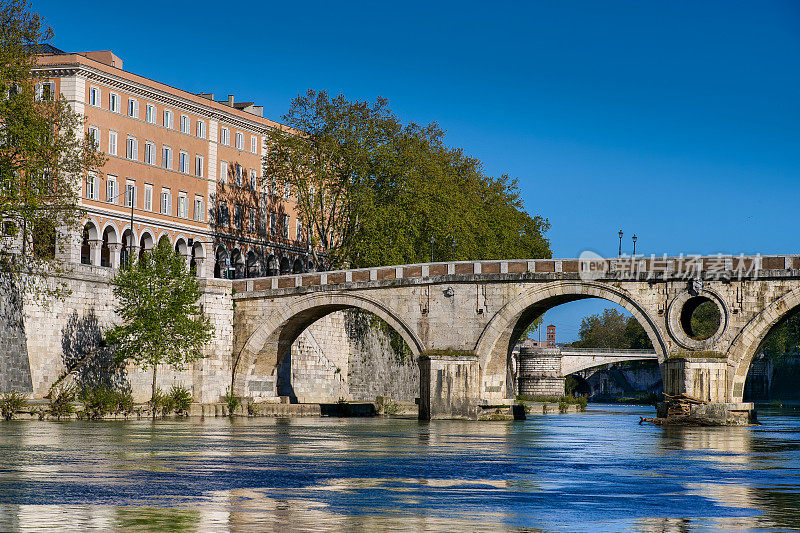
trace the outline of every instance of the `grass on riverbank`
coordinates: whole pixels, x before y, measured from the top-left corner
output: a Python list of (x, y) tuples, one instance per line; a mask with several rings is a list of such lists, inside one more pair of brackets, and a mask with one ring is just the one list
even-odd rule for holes
[(516, 396), (516, 401), (524, 406), (528, 403), (558, 404), (560, 412), (566, 412), (569, 405), (579, 405), (581, 410), (585, 410), (587, 406), (588, 402), (586, 398), (582, 396), (577, 397), (569, 396), (530, 396), (520, 394)]

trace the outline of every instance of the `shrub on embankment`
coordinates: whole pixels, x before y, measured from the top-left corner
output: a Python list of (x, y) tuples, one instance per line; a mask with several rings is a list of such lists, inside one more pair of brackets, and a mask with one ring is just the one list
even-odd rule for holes
[(532, 403), (557, 404), (559, 407), (559, 411), (563, 413), (567, 411), (569, 405), (578, 405), (581, 410), (585, 410), (587, 406), (588, 402), (586, 398), (582, 396), (577, 397), (569, 396), (531, 396), (519, 394), (515, 398), (521, 405), (526, 406), (526, 403)]
[(27, 400), (23, 395), (15, 391), (0, 396), (0, 412), (5, 420), (9, 420), (13, 419), (15, 415), (27, 407)]

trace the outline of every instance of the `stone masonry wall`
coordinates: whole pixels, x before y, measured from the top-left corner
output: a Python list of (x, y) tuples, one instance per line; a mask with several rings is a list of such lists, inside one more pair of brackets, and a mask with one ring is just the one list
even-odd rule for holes
[(402, 355), (395, 353), (390, 343), (389, 337), (381, 330), (370, 327), (359, 339), (351, 333), (349, 337), (350, 349), (350, 362), (348, 380), (352, 399), (358, 401), (375, 401), (376, 396), (386, 396), (395, 401), (406, 402), (413, 402), (419, 395), (420, 382), (418, 362), (410, 353)]
[(15, 391), (23, 393), (30, 393), (32, 389), (31, 375), (26, 344), (25, 330), (23, 318), (22, 299), (17, 286), (10, 277), (3, 275), (0, 279), (0, 394)]
[(387, 396), (396, 401), (411, 402), (419, 396), (419, 372), (417, 363), (411, 355), (403, 358), (394, 353), (388, 337), (382, 330), (372, 327), (352, 328), (354, 317), (352, 311), (339, 311), (323, 317), (304, 331), (292, 346), (289, 356), (285, 357), (278, 372), (278, 394), (290, 397), (292, 401), (330, 403), (343, 399), (353, 401), (374, 401), (377, 396)]
[(630, 397), (646, 394), (660, 394), (663, 390), (661, 373), (659, 365), (654, 361), (648, 364), (633, 368), (627, 368), (616, 365), (606, 365), (599, 367), (595, 367), (576, 373), (581, 377), (586, 380), (590, 388), (590, 400), (596, 401), (604, 399)]
[[(320, 319), (307, 328), (293, 344), (290, 353), (283, 362), (282, 368), (279, 372), (279, 384), (285, 384), (279, 394), (286, 395), (301, 403), (333, 403), (340, 399), (351, 400), (347, 382), (350, 347), (345, 328), (345, 314), (337, 311)], [(291, 376), (286, 380), (287, 370)]]
[[(29, 364), (32, 396), (38, 399), (47, 394), (51, 386), (65, 371), (64, 353), (67, 348), (73, 349), (115, 322), (117, 318), (114, 312), (115, 302), (110, 281), (113, 271), (106, 268), (71, 264), (72, 271), (59, 280), (51, 280), (50, 284), (59, 283), (70, 292), (64, 299), (38, 299), (26, 298), (23, 307), (25, 343)], [(202, 297), (200, 303), (215, 328), (214, 337), (205, 350), (207, 358), (194, 363), (182, 371), (175, 371), (162, 365), (158, 370), (157, 386), (166, 391), (174, 384), (180, 384), (191, 390), (196, 401), (207, 402), (217, 401), (230, 385), (233, 326), (232, 302), (229, 284), (213, 280), (201, 280)], [(145, 371), (133, 365), (127, 365), (125, 375), (136, 401), (149, 400), (152, 380), (152, 370)], [(7, 306), (2, 308), (5, 325), (9, 322)], [(12, 366), (3, 361), (3, 375)], [(7, 359), (10, 353), (4, 350), (2, 356)], [(3, 342), (7, 344), (10, 340), (4, 334)], [(19, 359), (22, 355), (13, 356)]]

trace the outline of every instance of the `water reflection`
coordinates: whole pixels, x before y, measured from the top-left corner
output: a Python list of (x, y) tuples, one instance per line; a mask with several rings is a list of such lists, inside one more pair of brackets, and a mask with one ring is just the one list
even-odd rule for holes
[(800, 528), (800, 418), (779, 413), (760, 413), (765, 425), (752, 428), (675, 428), (638, 425), (638, 418), (651, 410), (627, 406), (594, 406), (586, 414), (537, 417), (524, 422), (440, 422), (423, 425), (413, 420), (361, 419), (207, 419), (203, 421), (16, 422), (0, 425), (0, 531), (29, 531), (90, 529), (128, 531), (248, 531), (253, 529), (352, 530), (465, 530), (620, 531), (677, 531)]

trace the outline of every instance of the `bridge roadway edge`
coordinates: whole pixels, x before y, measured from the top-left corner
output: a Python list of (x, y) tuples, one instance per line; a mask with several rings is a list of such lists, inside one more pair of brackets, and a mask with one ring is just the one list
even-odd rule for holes
[[(414, 287), (523, 284), (532, 285), (556, 282), (583, 282), (577, 272), (508, 272), (486, 273), (487, 262), (483, 262), (480, 273), (466, 274), (452, 273), (423, 277), (406, 277), (398, 279), (380, 279), (381, 273), (394, 271), (398, 276), (419, 265), (368, 269), (367, 280), (327, 285), (303, 285), (304, 280), (319, 276), (333, 277), (337, 272), (305, 274), (242, 280), (201, 280), (204, 291), (204, 310), (215, 315), (220, 334), (214, 347), (208, 349), (210, 357), (193, 365), (186, 373), (170, 375), (170, 379), (192, 384), (210, 403), (217, 400), (231, 384), (237, 329), (234, 307), (245, 307), (247, 301), (265, 299), (277, 300), (308, 294), (336, 291), (355, 292)], [(717, 280), (702, 273), (699, 278), (706, 281), (705, 291), (716, 294), (724, 306), (731, 323), (707, 343), (707, 349), (688, 349), (681, 345), (680, 339), (670, 338), (668, 350), (671, 359), (679, 360), (685, 354), (689, 371), (693, 352), (718, 352), (728, 356), (719, 360), (728, 376), (721, 388), (725, 401), (731, 403), (741, 402), (741, 393), (734, 378), (743, 381), (750, 362), (748, 358), (768, 329), (787, 312), (799, 304), (798, 291), (800, 272), (797, 268), (755, 270), (751, 278), (743, 280), (729, 279)], [(55, 334), (61, 334), (71, 314), (76, 311), (80, 319), (94, 309), (102, 325), (113, 321), (113, 299), (107, 286), (113, 269), (75, 265), (73, 272), (66, 275), (74, 290), (65, 303), (56, 303), (50, 311), (26, 301), (25, 328), (28, 333), (27, 348), (30, 358), (33, 395), (41, 394), (57, 376), (61, 363), (58, 353), (61, 343)], [(633, 280), (599, 279), (599, 283), (629, 287), (637, 285), (645, 292), (650, 291), (654, 301), (647, 304), (666, 336), (670, 337), (669, 306), (679, 292), (685, 292), (691, 280), (665, 275), (651, 280), (639, 275)], [(259, 283), (280, 284), (291, 280), (293, 287), (255, 290)], [(468, 263), (427, 265), (430, 270), (442, 266), (449, 273)], [(786, 265), (799, 266), (798, 256), (780, 258)], [(688, 391), (693, 385), (688, 371), (682, 383)], [(720, 365), (715, 363), (713, 372), (718, 372)], [(351, 279), (359, 271), (350, 271)]]

